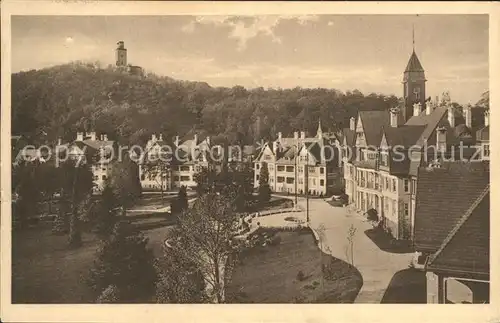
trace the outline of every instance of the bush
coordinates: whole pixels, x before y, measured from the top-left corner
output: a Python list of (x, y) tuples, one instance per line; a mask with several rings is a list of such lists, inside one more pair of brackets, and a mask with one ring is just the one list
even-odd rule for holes
[(119, 298), (119, 293), (118, 288), (114, 285), (109, 285), (101, 294), (98, 298), (96, 302), (99, 303), (115, 303), (119, 302), (120, 296)]
[(300, 281), (304, 281), (306, 277), (305, 276), (305, 275), (302, 270), (298, 270), (300, 271), (297, 274), (297, 280)]

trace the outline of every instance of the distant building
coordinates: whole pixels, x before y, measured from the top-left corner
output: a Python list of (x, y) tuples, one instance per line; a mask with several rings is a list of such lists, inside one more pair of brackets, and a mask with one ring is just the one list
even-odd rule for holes
[(340, 178), (340, 174), (337, 166), (337, 159), (339, 155), (336, 152), (337, 147), (331, 143), (329, 136), (323, 133), (321, 126), (321, 122), (319, 122), (317, 132), (315, 137), (306, 137), (305, 131), (300, 132), (294, 132), (293, 137), (283, 137), (280, 131), (277, 139), (264, 145), (254, 162), (254, 187), (258, 187), (261, 167), (267, 166), (269, 174), (268, 184), (273, 192), (279, 192), (296, 194), (327, 195), (334, 186), (336, 180)]
[(96, 191), (101, 191), (104, 187), (104, 182), (109, 176), (112, 166), (112, 155), (114, 142), (108, 139), (106, 134), (103, 134), (99, 137), (97, 137), (96, 132), (82, 133), (84, 132), (78, 132), (75, 140), (68, 145), (68, 157), (73, 160), (82, 162), (89, 163), (92, 171)]
[[(139, 162), (139, 174), (142, 187), (145, 190), (177, 190), (182, 186), (189, 188), (195, 188), (197, 184), (195, 180), (196, 173), (201, 172), (203, 168), (207, 168), (213, 165), (219, 172), (221, 168), (221, 163), (213, 163), (211, 159), (222, 162), (222, 146), (212, 144), (210, 136), (206, 136), (202, 141), (197, 134), (188, 134), (181, 140), (177, 135), (172, 141), (165, 141), (162, 135), (153, 134), (146, 145), (145, 153), (141, 158)], [(161, 153), (163, 155), (162, 159), (158, 160)]]
[(134, 65), (128, 64), (127, 63), (127, 49), (125, 48), (124, 41), (118, 41), (117, 43), (117, 47), (115, 51), (116, 65), (116, 67), (125, 69), (130, 75), (141, 76), (143, 76), (144, 72), (142, 68), (142, 67)]
[(489, 168), (485, 163), (442, 162), (428, 167), (420, 168), (417, 183), (418, 189), (416, 201), (415, 235), (414, 244), (417, 255), (417, 264), (423, 267), (426, 272), (427, 282), (427, 303), (489, 303), (490, 255), (490, 191)]

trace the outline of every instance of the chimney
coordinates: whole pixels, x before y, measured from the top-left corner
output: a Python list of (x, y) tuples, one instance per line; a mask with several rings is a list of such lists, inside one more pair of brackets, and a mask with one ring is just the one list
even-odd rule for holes
[(156, 134), (152, 134), (151, 139), (153, 142), (156, 141)]
[(299, 138), (298, 133), (296, 130), (294, 133), (294, 139), (298, 139)]
[(196, 133), (194, 136), (194, 144), (197, 145), (198, 143), (198, 136)]
[(471, 104), (468, 104), (464, 109), (465, 124), (469, 129), (472, 128), (472, 117)]
[(399, 117), (398, 119), (399, 112), (399, 108), (395, 107), (394, 107), (390, 109), (390, 126), (393, 127), (398, 127), (398, 123)]
[(160, 134), (159, 137), (159, 141), (163, 141), (162, 134)]
[(177, 134), (175, 137), (174, 143), (177, 148), (179, 145), (179, 137)]
[(62, 139), (60, 138), (58, 138), (58, 142), (57, 145), (60, 146), (62, 145)]
[(420, 102), (418, 103), (414, 103), (413, 106), (413, 116), (419, 116), (421, 111), (421, 104)]
[(442, 126), (436, 129), (436, 142), (437, 150), (438, 152), (442, 152), (446, 151), (446, 128)]
[(355, 125), (356, 121), (354, 117), (351, 117), (350, 120), (350, 130), (355, 131)]
[(282, 136), (282, 132), (278, 132), (278, 139), (281, 143)]
[(76, 142), (77, 141), (83, 141), (83, 132), (77, 132)]
[(434, 103), (430, 101), (426, 103), (426, 115), (430, 115), (432, 112), (434, 108)]
[(277, 141), (273, 141), (273, 153), (276, 155), (278, 151), (278, 143)]
[(452, 105), (448, 105), (448, 119), (450, 126), (450, 127), (454, 128), (455, 126), (455, 120), (454, 109)]
[(104, 141), (108, 141), (108, 139), (107, 134), (103, 134), (103, 139)]
[(484, 115), (484, 120), (485, 126), (489, 126), (489, 122), (490, 112), (489, 110), (485, 110)]
[(300, 139), (305, 139), (305, 131), (301, 131), (300, 134)]
[(207, 136), (206, 138), (206, 142), (209, 147), (210, 145), (210, 136)]

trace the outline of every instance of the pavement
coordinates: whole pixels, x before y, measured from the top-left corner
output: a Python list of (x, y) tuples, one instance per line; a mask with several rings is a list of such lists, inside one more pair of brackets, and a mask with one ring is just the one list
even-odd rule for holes
[[(334, 207), (322, 199), (309, 199), (309, 210), (310, 226), (321, 239), (320, 246), (324, 252), (354, 265), (363, 277), (363, 285), (354, 303), (380, 303), (394, 274), (401, 270), (407, 269), (413, 255), (412, 253), (392, 253), (381, 250), (364, 232), (372, 228), (371, 223), (361, 216), (353, 212), (349, 212), (348, 207)], [(306, 221), (306, 212), (288, 213), (259, 218), (262, 226), (284, 226), (288, 221), (283, 220), (287, 217), (294, 217)], [(356, 229), (352, 239), (352, 260), (351, 257), (351, 245), (348, 239), (350, 228)], [(306, 198), (300, 198), (297, 203), (305, 210)]]

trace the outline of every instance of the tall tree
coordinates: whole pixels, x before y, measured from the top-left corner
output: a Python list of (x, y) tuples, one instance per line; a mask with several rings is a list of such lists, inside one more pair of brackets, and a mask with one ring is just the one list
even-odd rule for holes
[(33, 162), (23, 161), (13, 169), (13, 184), (12, 188), (14, 193), (17, 194), (17, 199), (13, 205), (13, 227), (22, 228), (26, 227), (30, 219), (36, 216), (38, 211), (38, 204), (41, 198), (39, 187), (39, 182), (37, 179), (37, 174), (38, 162)]
[(172, 235), (173, 246), (176, 250), (176, 255), (184, 262), (191, 263), (202, 272), (208, 288), (207, 292), (212, 302), (223, 303), (225, 298), (224, 289), (224, 275), (227, 263), (226, 262), (228, 257), (234, 250), (232, 239), (236, 233), (236, 231), (239, 221), (234, 215), (234, 211), (231, 200), (222, 194), (208, 193), (199, 198), (189, 210), (179, 220), (179, 225), (174, 231)]
[(88, 201), (93, 189), (93, 174), (90, 168), (89, 164), (69, 159), (58, 168), (61, 179), (60, 185), (63, 195), (61, 196), (61, 200), (65, 199), (65, 203), (69, 204), (69, 243), (71, 247), (78, 247), (82, 244), (81, 237), (81, 218), (88, 210), (84, 208), (89, 205)]

